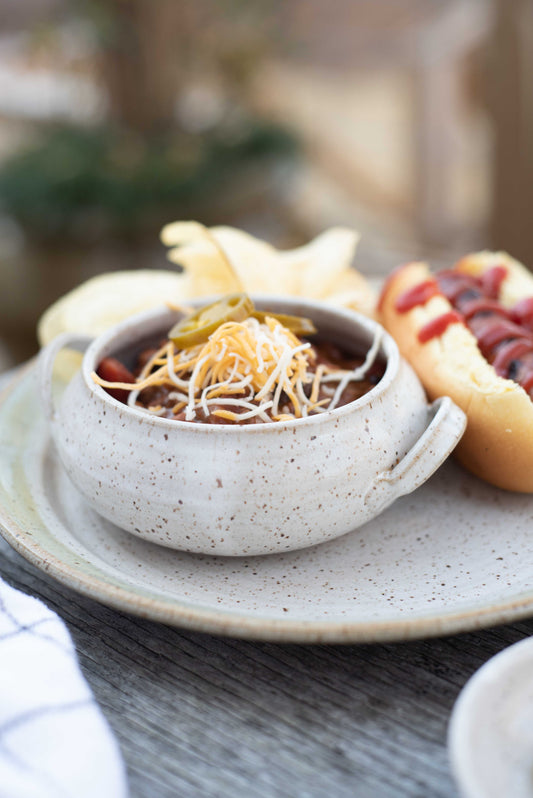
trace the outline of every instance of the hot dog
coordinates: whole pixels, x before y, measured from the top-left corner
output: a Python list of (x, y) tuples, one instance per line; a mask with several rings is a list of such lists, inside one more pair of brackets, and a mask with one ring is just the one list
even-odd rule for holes
[(464, 410), (468, 418), (467, 430), (454, 453), (464, 466), (481, 478), (503, 489), (531, 493), (533, 486), (533, 277), (523, 265), (504, 253), (481, 252), (465, 257), (452, 268), (432, 274), (425, 263), (409, 263), (399, 268), (387, 279), (381, 294), (378, 309), (382, 323), (396, 340), (403, 355), (413, 366), (431, 399), (447, 394)]

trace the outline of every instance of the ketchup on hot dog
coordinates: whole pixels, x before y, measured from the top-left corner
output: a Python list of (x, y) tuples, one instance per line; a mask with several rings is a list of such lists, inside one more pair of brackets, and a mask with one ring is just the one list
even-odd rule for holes
[(498, 291), (506, 274), (505, 266), (496, 266), (478, 277), (451, 270), (442, 270), (435, 275), (435, 280), (417, 285), (400, 295), (395, 302), (395, 309), (401, 314), (419, 305), (423, 305), (438, 293), (445, 295), (454, 310), (444, 314), (421, 328), (418, 334), (419, 341), (423, 343), (443, 334), (451, 323), (464, 323), (475, 337), (483, 355), (501, 377), (513, 380), (519, 384), (533, 397), (533, 298), (524, 299), (509, 311), (497, 302)]

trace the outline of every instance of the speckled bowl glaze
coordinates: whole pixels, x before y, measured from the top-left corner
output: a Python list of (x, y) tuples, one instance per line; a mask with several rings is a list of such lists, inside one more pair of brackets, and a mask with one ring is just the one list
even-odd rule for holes
[[(122, 528), (152, 542), (180, 550), (234, 556), (280, 552), (306, 547), (347, 533), (377, 515), (401, 495), (411, 492), (431, 475), (452, 450), (464, 431), (465, 416), (447, 397), (428, 407), (421, 385), (408, 365), (401, 359), (394, 340), (373, 321), (351, 312), (309, 301), (265, 297), (256, 301), (257, 308), (312, 317), (321, 335), (356, 353), (366, 353), (376, 334), (382, 335), (380, 353), (386, 363), (385, 375), (369, 393), (349, 405), (305, 419), (250, 425), (205, 425), (158, 418), (118, 402), (92, 381), (90, 374), (104, 357), (114, 354), (126, 358), (146, 340), (165, 334), (181, 315), (164, 307), (130, 318), (91, 342), (68, 334), (53, 341), (40, 355), (41, 388), (59, 458), (76, 487), (100, 514)], [(64, 347), (86, 349), (81, 369), (72, 379), (55, 407), (52, 397), (52, 371), (56, 354)]]

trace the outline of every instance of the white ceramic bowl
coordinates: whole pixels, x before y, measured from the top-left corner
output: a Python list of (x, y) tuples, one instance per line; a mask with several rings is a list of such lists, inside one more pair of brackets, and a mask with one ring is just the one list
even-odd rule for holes
[[(387, 363), (384, 377), (369, 393), (349, 405), (305, 419), (249, 425), (205, 425), (159, 418), (121, 404), (92, 381), (90, 374), (106, 355), (136, 351), (144, 340), (166, 333), (181, 314), (162, 308), (130, 318), (89, 343), (68, 334), (55, 340), (41, 354), (42, 392), (58, 454), (73, 483), (99, 513), (122, 528), (148, 540), (176, 549), (233, 556), (271, 553), (306, 547), (347, 533), (377, 515), (397, 497), (415, 489), (431, 475), (453, 449), (465, 428), (465, 416), (447, 397), (428, 408), (422, 388), (410, 367), (400, 358), (396, 344), (375, 322), (346, 310), (334, 309), (317, 302), (269, 297), (256, 301), (257, 308), (312, 317), (321, 335), (356, 353), (368, 350), (378, 329), (382, 333), (381, 354)], [(70, 382), (55, 409), (51, 397), (52, 366), (58, 351), (66, 347), (87, 347), (80, 372)]]
[(449, 726), (449, 750), (451, 764), (462, 798), (533, 798), (533, 638), (529, 637), (505, 649), (493, 657), (476, 672), (463, 689), (454, 707)]

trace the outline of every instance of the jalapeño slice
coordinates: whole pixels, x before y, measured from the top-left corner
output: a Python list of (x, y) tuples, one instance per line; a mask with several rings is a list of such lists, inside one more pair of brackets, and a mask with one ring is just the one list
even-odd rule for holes
[(192, 314), (176, 323), (167, 336), (178, 348), (184, 349), (204, 343), (219, 326), (230, 321), (238, 322), (243, 321), (253, 313), (254, 305), (251, 299), (243, 293), (227, 296), (213, 303), (200, 308)]
[(274, 319), (297, 336), (313, 334), (317, 332), (316, 328), (313, 323), (309, 318), (254, 310), (250, 315), (262, 323), (269, 317)]

